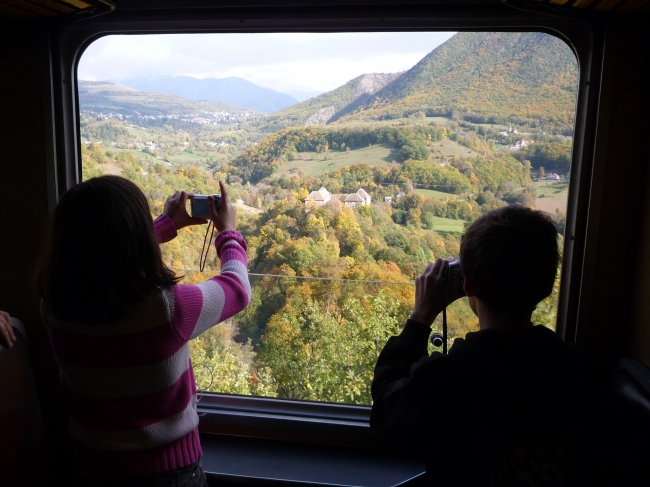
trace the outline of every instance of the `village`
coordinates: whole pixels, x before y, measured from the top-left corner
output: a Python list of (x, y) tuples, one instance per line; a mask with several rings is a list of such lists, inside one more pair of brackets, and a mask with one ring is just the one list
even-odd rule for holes
[(257, 119), (260, 115), (250, 111), (245, 111), (234, 113), (225, 111), (203, 112), (199, 114), (183, 114), (173, 113), (161, 115), (147, 115), (134, 110), (134, 114), (127, 114), (112, 112), (105, 113), (100, 111), (85, 110), (80, 113), (102, 119), (108, 120), (112, 118), (124, 121), (151, 121), (176, 120), (189, 123), (218, 125), (225, 123), (238, 123)]

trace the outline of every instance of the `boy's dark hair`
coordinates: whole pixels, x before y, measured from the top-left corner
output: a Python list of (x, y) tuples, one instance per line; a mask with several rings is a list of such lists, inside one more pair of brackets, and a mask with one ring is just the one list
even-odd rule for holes
[(49, 247), (37, 278), (38, 291), (58, 319), (93, 324), (109, 323), (121, 318), (143, 298), (161, 287), (175, 284), (179, 280), (163, 263), (159, 244), (155, 235), (150, 210), (145, 196), (135, 184), (119, 176), (101, 176), (78, 184), (63, 195), (55, 211), (51, 229)]
[(557, 239), (558, 233), (554, 222), (544, 213), (521, 206), (507, 206), (484, 214), (469, 226), (463, 238), (460, 250), (461, 267), (464, 276), (474, 285), (476, 296), (492, 308), (508, 316), (525, 316), (534, 310), (537, 304), (551, 293), (556, 275), (559, 258), (558, 243)]

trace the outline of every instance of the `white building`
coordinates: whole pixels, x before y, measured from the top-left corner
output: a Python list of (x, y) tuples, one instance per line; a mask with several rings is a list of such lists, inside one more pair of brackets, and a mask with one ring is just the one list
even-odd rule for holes
[(320, 206), (334, 201), (338, 201), (348, 207), (354, 208), (357, 206), (365, 206), (371, 204), (371, 196), (363, 189), (356, 190), (357, 192), (349, 194), (330, 194), (325, 187), (321, 187), (318, 191), (311, 192), (305, 200), (305, 204), (307, 205), (311, 203)]
[(521, 140), (518, 141), (514, 144), (509, 146), (510, 151), (511, 150), (522, 150), (532, 143), (531, 141)]
[(311, 192), (305, 200), (305, 204), (312, 202), (319, 206), (321, 206), (330, 201), (332, 198), (331, 194), (327, 191), (325, 187), (321, 187), (318, 191)]

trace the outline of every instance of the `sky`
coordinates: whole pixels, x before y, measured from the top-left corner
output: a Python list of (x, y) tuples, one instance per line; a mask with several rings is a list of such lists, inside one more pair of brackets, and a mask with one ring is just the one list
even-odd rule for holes
[(307, 33), (119, 35), (107, 36), (96, 41), (88, 47), (81, 57), (78, 69), (78, 79), (93, 81), (118, 81), (142, 76), (161, 75), (206, 78), (241, 77), (256, 84), (282, 92), (299, 91), (329, 91), (362, 74), (398, 72), (409, 69), (427, 54), (452, 36), (454, 32), (382, 32), (378, 33)]

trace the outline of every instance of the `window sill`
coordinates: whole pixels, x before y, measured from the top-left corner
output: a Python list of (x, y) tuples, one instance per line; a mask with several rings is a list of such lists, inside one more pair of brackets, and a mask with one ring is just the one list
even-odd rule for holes
[(198, 404), (201, 432), (250, 437), (296, 441), (314, 443), (397, 450), (401, 448), (371, 429), (369, 425), (370, 407), (348, 404), (316, 402), (217, 394), (204, 394)]
[(229, 395), (205, 394), (198, 403), (204, 469), (212, 482), (275, 485), (327, 485), (367, 487), (393, 487), (421, 476), (425, 469), (425, 463), (369, 427), (370, 406), (302, 401)]
[(232, 483), (272, 486), (280, 485), (307, 486), (394, 487), (421, 477), (425, 469), (424, 462), (405, 453), (326, 445), (307, 445), (303, 443), (217, 435), (201, 434), (201, 441), (203, 452), (202, 462), (210, 483), (214, 485), (222, 485)]

